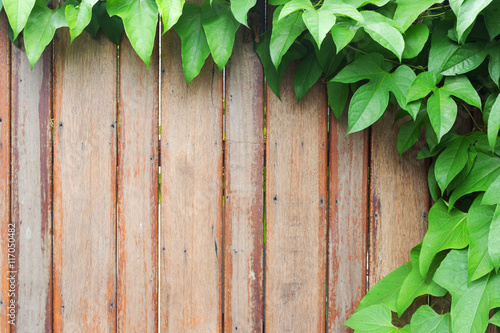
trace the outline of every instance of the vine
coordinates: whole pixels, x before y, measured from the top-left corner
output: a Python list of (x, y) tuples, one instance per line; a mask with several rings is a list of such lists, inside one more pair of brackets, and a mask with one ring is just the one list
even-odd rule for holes
[[(500, 310), (490, 317), (491, 310), (498, 311), (500, 307), (500, 144), (498, 137), (500, 126), (500, 13), (500, 0), (270, 0), (269, 4), (274, 7), (271, 28), (256, 38), (255, 51), (260, 57), (269, 86), (278, 97), (281, 77), (290, 61), (301, 59), (294, 74), (294, 90), (299, 101), (319, 78), (326, 82), (330, 105), (334, 115), (339, 118), (348, 102), (348, 134), (366, 129), (383, 116), (390, 102), (401, 107), (395, 117), (408, 119), (399, 130), (397, 149), (402, 154), (416, 143), (423, 130), (426, 141), (417, 158), (432, 158), (428, 176), (429, 189), (435, 203), (428, 214), (429, 227), (423, 241), (411, 251), (411, 261), (392, 272), (372, 288), (362, 300), (357, 310), (345, 324), (359, 332), (484, 332), (489, 322), (500, 327)], [(206, 0), (201, 7), (178, 0), (69, 0), (49, 8), (47, 0), (0, 0), (8, 17), (10, 38), (16, 43), (22, 39), (30, 63), (34, 65), (59, 28), (68, 26), (72, 40), (86, 30), (95, 39), (100, 29), (112, 42), (119, 43), (123, 29), (138, 55), (148, 64), (152, 52), (160, 13), (164, 32), (173, 28), (181, 38), (183, 67), (188, 84), (196, 77), (210, 54), (221, 71), (231, 56), (236, 32), (241, 24), (247, 26), (247, 14), (256, 4), (256, 0)], [(460, 105), (469, 115), (475, 127), (468, 134), (460, 135), (453, 131)], [(422, 295), (432, 295), (435, 302), (417, 307), (415, 300)], [(412, 316), (401, 316), (413, 306)]]

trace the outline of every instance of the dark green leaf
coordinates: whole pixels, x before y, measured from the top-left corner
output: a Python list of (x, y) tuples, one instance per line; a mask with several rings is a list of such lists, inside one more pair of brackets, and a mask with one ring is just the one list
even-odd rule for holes
[(440, 196), (440, 190), (435, 178), (435, 162), (433, 162), (430, 167), (428, 173), (428, 185), (429, 191), (433, 200), (437, 202), (439, 200)]
[(344, 110), (348, 97), (349, 93), (349, 89), (348, 85), (340, 83), (332, 82), (327, 82), (327, 87), (328, 99), (330, 107), (335, 117), (339, 120)]
[(465, 0), (460, 7), (457, 14), (457, 19), (456, 32), (459, 42), (464, 42), (465, 38), (465, 33), (474, 22), (478, 14), (492, 2), (492, 0)]
[(493, 152), (495, 149), (500, 128), (500, 98), (497, 97), (495, 101), (489, 110), (488, 120), (487, 123), (488, 127), (487, 129), (488, 141)]
[(437, 182), (440, 188), (443, 192), (454, 178), (461, 172), (466, 165), (468, 160), (468, 150), (471, 143), (470, 137), (458, 136), (457, 138), (449, 143), (446, 148), (439, 156), (436, 161), (435, 172)]
[(118, 45), (120, 42), (122, 34), (124, 29), (123, 22), (121, 18), (117, 16), (110, 17), (107, 11), (106, 6), (106, 2), (99, 1), (94, 5), (93, 10), (93, 17), (95, 17), (103, 32), (109, 40)]
[(470, 43), (462, 46), (455, 51), (448, 60), (444, 66), (441, 74), (449, 76), (467, 73), (478, 67), (486, 58), (488, 54), (488, 49), (486, 44), (482, 43)]
[(417, 120), (410, 120), (403, 124), (399, 130), (397, 140), (397, 147), (399, 154), (402, 154), (414, 145), (418, 140), (420, 136), (422, 127), (424, 125), (424, 121), (426, 117), (426, 111), (421, 111), (417, 116)]
[(302, 99), (310, 88), (315, 84), (320, 77), (322, 72), (322, 69), (318, 61), (314, 52), (309, 52), (305, 58), (300, 62), (296, 69), (294, 76), (294, 88), (298, 101)]
[(492, 80), (497, 87), (499, 87), (500, 75), (500, 46), (495, 46), (497, 47), (494, 47), (489, 50), (489, 54), (490, 58), (488, 66), (489, 73)]
[(500, 0), (493, 0), (489, 6), (483, 12), (485, 24), (490, 38), (492, 40), (500, 34), (500, 21), (498, 18), (498, 13), (500, 10)]
[(497, 271), (497, 273), (500, 268), (500, 210), (500, 205), (497, 205), (494, 213), (492, 221), (490, 226), (490, 230), (488, 240), (488, 247), (489, 255)]
[(447, 37), (450, 25), (448, 21), (442, 21), (432, 33), (430, 53), (429, 54), (429, 62), (428, 67), (429, 71), (440, 74), (448, 60), (454, 52), (458, 49), (458, 45)]

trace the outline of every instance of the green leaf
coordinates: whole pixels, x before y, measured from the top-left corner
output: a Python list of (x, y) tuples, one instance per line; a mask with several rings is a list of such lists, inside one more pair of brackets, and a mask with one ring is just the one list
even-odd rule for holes
[(356, 34), (356, 33), (360, 27), (351, 23), (349, 20), (341, 21), (341, 18), (339, 18), (336, 23), (331, 30), (331, 34), (337, 48), (337, 52), (341, 51), (345, 47), (352, 41)]
[(426, 276), (433, 260), (437, 253), (443, 250), (450, 249), (460, 249), (466, 247), (469, 243), (467, 227), (466, 214), (454, 208), (449, 211), (448, 207), (443, 200), (438, 200), (430, 210), (428, 218), (429, 224), (428, 230), (424, 238), (420, 255), (420, 272), (422, 276)]
[(500, 75), (500, 46), (496, 46), (491, 49), (490, 50), (489, 54), (490, 58), (488, 66), (489, 73), (492, 80), (495, 84), (498, 88), (499, 87)]
[(428, 70), (437, 74), (440, 74), (448, 60), (452, 55), (458, 48), (457, 44), (448, 38), (448, 30), (450, 26), (448, 21), (442, 21), (432, 33), (431, 44), (429, 55)]
[(44, 0), (37, 0), (25, 27), (24, 34), (24, 42), (28, 59), (30, 62), (32, 70), (34, 65), (38, 61), (45, 48), (53, 39), (56, 29), (67, 25), (65, 17), (65, 5), (56, 10), (52, 10), (46, 5)]
[(305, 58), (300, 62), (296, 69), (294, 76), (294, 88), (298, 101), (302, 99), (310, 88), (315, 84), (320, 77), (322, 72), (322, 69), (318, 61), (314, 52), (309, 52)]
[(417, 142), (420, 137), (422, 127), (426, 118), (426, 112), (422, 110), (417, 116), (417, 120), (410, 120), (403, 124), (400, 128), (398, 133), (397, 142), (397, 147), (398, 151), (401, 155), (410, 148)]
[(349, 93), (349, 89), (348, 85), (334, 82), (327, 82), (327, 87), (328, 101), (331, 109), (333, 113), (337, 120), (340, 120), (342, 114), (346, 105)]
[(470, 43), (462, 46), (455, 51), (448, 60), (445, 65), (441, 74), (445, 75), (450, 76), (467, 73), (478, 67), (486, 58), (488, 54), (488, 49), (486, 44), (482, 43)]
[(373, 40), (396, 55), (401, 62), (403, 52), (405, 47), (404, 39), (400, 32), (394, 26), (394, 24), (387, 23), (388, 18), (374, 11), (362, 11), (361, 13), (364, 18), (363, 28)]
[(410, 86), (408, 91), (407, 98), (408, 101), (412, 101), (420, 99), (426, 97), (436, 86), (439, 81), (439, 76), (432, 72), (422, 72), (417, 76)]
[[(287, 16), (291, 14), (300, 10), (313, 9), (315, 9), (309, 0), (291, 0), (285, 4), (279, 14), (278, 21), (280, 21)], [(273, 21), (273, 25), (274, 27), (274, 23)]]
[[(185, 3), (185, 0), (155, 0), (162, 18), (163, 26), (163, 33), (167, 32), (171, 28), (177, 23), (179, 19), (182, 14), (183, 7)], [(233, 1), (235, 7), (243, 0), (234, 0), (230, 3), (233, 7)], [(246, 18), (246, 12), (245, 14), (245, 20)]]
[(434, 161), (429, 168), (427, 180), (428, 180), (428, 186), (431, 197), (434, 201), (438, 201), (440, 197), (439, 187), (437, 184), (435, 177), (435, 161)]
[(92, 18), (95, 18), (98, 24), (98, 29), (100, 25), (100, 27), (107, 38), (117, 45), (120, 43), (121, 37), (124, 29), (123, 22), (121, 18), (117, 16), (110, 17), (107, 11), (106, 6), (106, 2), (99, 1), (94, 5), (93, 10), (93, 14)]
[(272, 62), (277, 69), (283, 57), (297, 38), (306, 28), (302, 18), (302, 13), (298, 12), (293, 13), (278, 21), (278, 18), (280, 14), (280, 7), (278, 7), (273, 16), (273, 26), (270, 43), (270, 53)]
[(213, 0), (212, 5), (207, 1), (204, 2), (201, 11), (202, 24), (214, 61), (218, 66), (221, 72), (227, 63), (231, 55), (234, 44), (236, 31), (238, 30), (239, 24), (234, 17), (230, 9), (230, 4), (224, 0)]
[(438, 157), (436, 161), (435, 170), (436, 180), (441, 190), (443, 193), (453, 179), (461, 172), (466, 165), (468, 160), (468, 150), (471, 143), (470, 137), (458, 136), (457, 138), (449, 143), (446, 148)]
[[(31, 13), (34, 8), (35, 4), (35, 0), (3, 0), (3, 6), (8, 18), (9, 24), (13, 31), (13, 40), (17, 39), (17, 37), (24, 28), (27, 23)], [(41, 1), (37, 1), (41, 7), (42, 2)], [(43, 35), (43, 32), (39, 33)], [(45, 5), (45, 2), (42, 4)]]
[(451, 315), (448, 313), (441, 315), (437, 314), (431, 307), (427, 305), (423, 305), (414, 313), (411, 319), (411, 333), (451, 333)]
[(484, 205), (492, 205), (499, 204), (500, 202), (500, 176), (499, 176), (492, 182), (486, 191), (483, 198), (482, 203)]
[(498, 93), (490, 93), (487, 98), (483, 109), (483, 120), (486, 125), (488, 123), (489, 115), (491, 112), (491, 110), (497, 99), (499, 95)]
[(397, 8), (395, 12), (393, 17), (394, 21), (401, 25), (403, 31), (406, 31), (415, 21), (421, 13), (425, 11), (435, 3), (442, 3), (444, 0), (417, 0), (419, 1), (411, 0), (398, 0), (397, 3)]
[(388, 306), (390, 310), (396, 312), (397, 310), (397, 303), (399, 294), (403, 283), (412, 270), (412, 264), (408, 262), (390, 273), (369, 290), (365, 297), (361, 301), (358, 307), (358, 311), (373, 305), (384, 305)]
[(174, 27), (175, 31), (179, 34), (182, 44), (181, 50), (182, 58), (182, 62), (187, 84), (189, 84), (200, 72), (206, 60), (210, 53), (210, 49), (202, 26), (201, 17), (201, 8), (193, 4), (185, 4), (182, 15)]
[(449, 201), (451, 208), (457, 200), (463, 196), (473, 192), (486, 191), (490, 185), (500, 174), (500, 158), (494, 158), (482, 152), (478, 151), (476, 161), (469, 174), (465, 180), (452, 192)]
[(3, 6), (2, 0), (0, 0), (0, 12), (2, 10)]
[(500, 327), (500, 312), (497, 311), (490, 320), (489, 322), (492, 324), (496, 325), (496, 326)]
[(303, 14), (303, 20), (306, 26), (311, 34), (314, 38), (318, 47), (320, 47), (324, 38), (334, 25), (336, 21), (336, 16), (326, 11), (321, 7), (318, 11), (314, 8), (307, 9)]
[(462, 5), (464, 1), (465, 0), (449, 0), (449, 3), (451, 8), (456, 15), (458, 15), (459, 10)]
[(497, 272), (500, 268), (500, 240), (499, 242), (500, 236), (500, 206), (497, 205), (494, 213), (492, 221), (490, 226), (490, 230), (488, 240), (488, 249), (489, 255)]
[(481, 100), (477, 92), (469, 80), (466, 76), (458, 76), (454, 77), (447, 77), (441, 90), (461, 99), (468, 104), (476, 107), (480, 109), (482, 108)]
[(498, 12), (500, 9), (500, 0), (493, 0), (489, 7), (485, 10), (482, 13), (484, 17), (484, 21), (490, 38), (492, 40), (500, 34), (500, 20), (498, 20)]
[(488, 323), (489, 313), (490, 309), (500, 306), (500, 276), (493, 273), (488, 274), (482, 278), (469, 283), (467, 278), (468, 274), (467, 263), (468, 259), (467, 250), (452, 250), (441, 264), (434, 277), (434, 280), (449, 291), (452, 295), (451, 314), (453, 332), (485, 332)]
[(433, 94), (429, 97), (427, 105), (429, 118), (432, 126), (439, 140), (451, 129), (455, 121), (457, 114), (457, 106), (449, 94), (441, 89), (435, 89)]
[(252, 7), (254, 7), (257, 1), (255, 0), (233, 0), (230, 2), (231, 8), (231, 10), (236, 20), (240, 23), (247, 27), (248, 27), (247, 20), (247, 14)]
[(487, 129), (488, 141), (493, 152), (494, 151), (496, 144), (500, 127), (500, 98), (497, 97), (491, 108), (489, 112), (487, 124), (488, 125)]
[(429, 35), (429, 28), (423, 23), (413, 25), (405, 32), (404, 37), (404, 41), (405, 45), (404, 50), (402, 56), (405, 59), (411, 59), (417, 57), (422, 51), (424, 47), (427, 42)]
[(432, 269), (429, 270), (429, 274), (421, 275), (419, 269), (419, 256), (421, 256), (421, 245), (419, 244), (412, 249), (410, 254), (412, 267), (412, 270), (403, 283), (398, 297), (397, 310), (398, 315), (401, 316), (417, 297), (427, 294), (440, 297), (445, 295), (447, 291), (433, 281), (432, 278), (437, 268), (445, 255), (441, 254), (437, 255), (435, 261), (432, 266)]
[(386, 305), (373, 305), (354, 313), (344, 324), (345, 325), (355, 330), (356, 333), (371, 333), (375, 332), (380, 333), (388, 333), (397, 332), (399, 329), (392, 324), (392, 316), (390, 308)]
[(491, 0), (465, 0), (460, 7), (457, 14), (457, 19), (456, 32), (459, 42), (463, 42), (465, 38), (464, 34), (469, 27), (473, 24), (476, 19), (477, 15), (493, 1)]
[(364, 6), (368, 4), (372, 4), (376, 6), (381, 7), (388, 3), (391, 0), (349, 0), (348, 3), (356, 8), (358, 8)]
[(80, 4), (75, 7), (74, 5), (70, 4), (66, 6), (65, 10), (65, 14), (66, 20), (70, 29), (71, 42), (78, 36), (82, 33), (86, 26), (90, 23), (92, 15), (92, 8), (98, 0), (82, 0)]
[(494, 267), (488, 252), (488, 240), (490, 231), (490, 227), (495, 210), (494, 206), (486, 205), (481, 203), (483, 196), (481, 195), (475, 199), (468, 212), (467, 225), (470, 241), (468, 255), (468, 281), (470, 282), (478, 279), (491, 272)]
[(148, 67), (154, 45), (158, 20), (158, 8), (155, 0), (107, 0), (106, 4), (108, 13), (111, 17), (115, 15), (121, 17), (124, 25), (125, 31), (135, 51)]

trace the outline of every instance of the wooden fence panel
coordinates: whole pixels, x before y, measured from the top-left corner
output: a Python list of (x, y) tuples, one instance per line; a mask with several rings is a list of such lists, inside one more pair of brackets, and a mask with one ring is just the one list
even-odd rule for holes
[(8, 232), (10, 220), (10, 153), (11, 146), (10, 141), (10, 43), (8, 39), (7, 28), (7, 19), (3, 10), (0, 14), (0, 223), (0, 265), (3, 273), (3, 277), (0, 282), (0, 333), (5, 333), (10, 331), (8, 314), (9, 298), (9, 282), (7, 275), (9, 271), (16, 270), (9, 267), (7, 247), (8, 245)]
[(327, 115), (326, 89), (323, 84), (317, 83), (301, 102), (297, 104), (293, 88), (292, 71), (290, 67), (283, 77), (281, 88), (282, 103), (268, 88), (267, 97), (266, 229), (265, 324), (267, 332), (324, 332), (326, 313), (326, 236), (327, 214)]
[(118, 330), (125, 332), (156, 332), (158, 327), (157, 271), (158, 241), (158, 120), (159, 113), (158, 78), (158, 46), (153, 52), (149, 70), (135, 52), (125, 35), (120, 45), (119, 137), (118, 154), (118, 262)]
[(225, 167), (225, 214), (224, 218), (225, 270), (225, 332), (262, 332), (263, 328), (263, 224), (264, 212), (263, 205), (264, 139), (263, 135), (264, 121), (264, 82), (262, 64), (253, 49), (253, 43), (243, 43), (244, 30), (240, 29), (237, 35), (233, 54), (226, 70)]
[(12, 221), (17, 224), (17, 255), (18, 289), (17, 298), (18, 310), (16, 324), (12, 329), (21, 332), (48, 332), (52, 330), (52, 129), (51, 125), (52, 109), (52, 55), (51, 48), (47, 49), (32, 70), (24, 51), (14, 46), (12, 52), (12, 169), (11, 181), (12, 195)]
[(222, 328), (222, 118), (222, 76), (210, 57), (199, 75), (187, 88), (181, 63), (180, 48), (180, 39), (173, 30), (162, 37), (162, 89), (161, 94), (162, 112), (161, 121), (162, 127), (161, 150), (162, 154), (161, 215), (161, 249), (160, 254), (161, 276), (160, 280), (161, 300), (161, 332), (220, 332)]
[(117, 47), (103, 37), (100, 42), (94, 40), (87, 34), (83, 34), (71, 44), (68, 31), (64, 30), (56, 35), (55, 48), (54, 96), (55, 100), (54, 179), (54, 321), (55, 331), (78, 332), (105, 332), (116, 331), (116, 208), (117, 102), (116, 98), (117, 82)]
[(370, 235), (369, 284), (370, 288), (385, 276), (398, 267), (410, 260), (410, 250), (416, 245), (422, 241), (427, 227), (427, 217), (430, 206), (430, 197), (427, 185), (427, 166), (425, 161), (416, 159), (419, 147), (415, 146), (400, 157), (396, 147), (398, 130), (402, 122), (400, 121), (393, 127), (395, 108), (385, 114), (382, 120), (374, 124), (372, 128), (371, 145), (370, 202)]
[(328, 266), (329, 270), (328, 327), (328, 332), (348, 332), (351, 330), (342, 324), (354, 313), (361, 299), (366, 294), (366, 273), (368, 197), (368, 153), (369, 149), (368, 136), (368, 130), (346, 136), (347, 130), (347, 109), (339, 122), (330, 114), (330, 161), (329, 168), (330, 172), (329, 235), (329, 257)]

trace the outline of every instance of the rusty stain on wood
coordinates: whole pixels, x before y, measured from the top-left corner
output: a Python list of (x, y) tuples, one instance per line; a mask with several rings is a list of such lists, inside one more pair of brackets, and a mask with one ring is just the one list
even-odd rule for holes
[(46, 50), (32, 71), (23, 50), (13, 46), (12, 51), (12, 179), (11, 185), (12, 189), (12, 221), (16, 223), (17, 251), (18, 308), (16, 325), (10, 330), (22, 332), (43, 330), (47, 332), (52, 331), (52, 185), (52, 135), (51, 131), (52, 87), (52, 53), (50, 49)]
[(118, 153), (118, 245), (118, 330), (125, 332), (157, 332), (158, 326), (157, 272), (158, 240), (158, 129), (159, 104), (158, 87), (159, 83), (158, 70), (158, 44), (156, 44), (151, 60), (149, 70), (136, 54), (128, 40), (124, 35), (120, 44), (119, 138)]
[(338, 122), (331, 113), (330, 124), (330, 169), (329, 249), (329, 259), (328, 266), (329, 270), (328, 327), (328, 332), (348, 332), (353, 331), (343, 324), (355, 311), (361, 299), (366, 294), (366, 262), (367, 240), (368, 188), (368, 130), (346, 136), (347, 130), (347, 109)]
[(226, 184), (225, 203), (225, 241), (225, 301), (224, 332), (263, 332), (263, 194), (264, 144), (263, 140), (264, 86), (263, 70), (259, 59), (253, 50), (253, 43), (243, 43), (243, 31), (241, 28), (237, 35), (232, 58), (226, 69), (226, 109), (225, 180)]
[(55, 108), (54, 169), (54, 331), (84, 331), (115, 332), (116, 328), (116, 199), (117, 111), (116, 89), (117, 49), (109, 40), (102, 38), (100, 42), (94, 40), (87, 34), (83, 34), (71, 44), (68, 30), (57, 31), (55, 40), (54, 89)]
[(266, 331), (275, 332), (324, 332), (326, 313), (326, 266), (327, 178), (327, 113), (326, 90), (323, 84), (317, 83), (298, 104), (293, 90), (292, 67), (284, 73), (281, 88), (282, 102), (267, 88), (267, 107), (266, 222), (266, 260), (265, 305)]
[(222, 76), (211, 58), (208, 59), (199, 76), (187, 87), (181, 63), (180, 40), (174, 31), (169, 31), (162, 37), (162, 89), (161, 93), (162, 115), (161, 165), (162, 170), (161, 231), (161, 275), (160, 280), (161, 300), (161, 332), (220, 332), (222, 328), (222, 131)]

